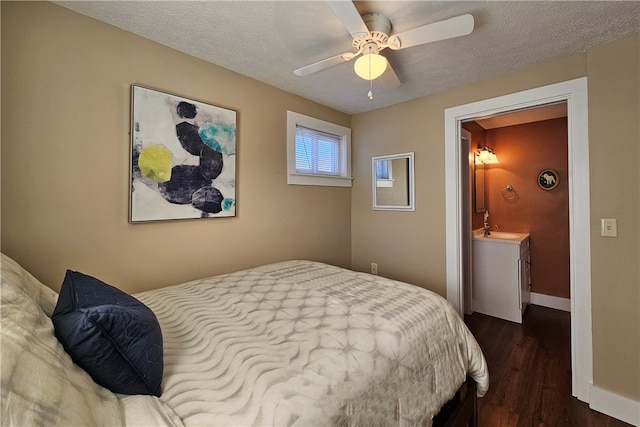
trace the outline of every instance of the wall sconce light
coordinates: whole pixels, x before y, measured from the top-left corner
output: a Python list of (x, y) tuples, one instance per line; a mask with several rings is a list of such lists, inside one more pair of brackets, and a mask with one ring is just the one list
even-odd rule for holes
[(485, 165), (490, 164), (498, 164), (499, 162), (496, 155), (491, 148), (485, 147), (479, 147), (478, 153), (477, 151), (476, 156), (477, 161)]

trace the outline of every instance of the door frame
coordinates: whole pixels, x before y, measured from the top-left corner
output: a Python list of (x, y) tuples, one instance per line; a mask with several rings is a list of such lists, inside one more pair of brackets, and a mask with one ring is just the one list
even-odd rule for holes
[[(472, 212), (475, 212), (474, 191), (473, 184), (475, 180), (475, 155), (471, 154), (471, 145), (472, 133), (461, 127), (461, 136), (460, 140), (461, 148), (461, 180), (468, 185), (468, 194), (465, 195), (463, 189), (462, 206), (462, 231), (463, 235), (472, 233)], [(462, 261), (463, 265), (466, 270), (463, 270), (461, 289), (463, 289), (464, 294), (462, 298), (464, 314), (473, 314), (473, 308), (472, 279), (473, 275), (472, 254), (472, 239), (462, 239), (462, 246), (463, 256)], [(464, 153), (468, 153), (467, 159), (464, 158)]]
[(522, 109), (531, 108), (555, 102), (567, 101), (569, 211), (571, 326), (572, 395), (580, 400), (589, 403), (589, 393), (593, 380), (593, 357), (592, 350), (590, 226), (589, 163), (587, 77), (576, 79), (445, 109), (446, 249), (446, 282), (447, 298), (460, 315), (464, 315), (464, 243), (472, 238), (463, 232), (463, 198), (467, 193), (464, 188), (468, 183), (463, 181), (462, 162), (468, 154), (461, 151), (461, 122)]

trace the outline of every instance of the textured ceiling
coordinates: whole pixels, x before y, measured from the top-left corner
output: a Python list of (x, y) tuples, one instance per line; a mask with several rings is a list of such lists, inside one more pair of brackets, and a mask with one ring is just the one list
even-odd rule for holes
[(471, 35), (395, 51), (383, 50), (403, 84), (386, 92), (374, 81), (374, 100), (367, 99), (368, 83), (355, 75), (352, 62), (346, 62), (305, 77), (294, 76), (293, 69), (352, 50), (350, 34), (323, 1), (219, 1), (76, 1), (55, 3), (236, 72), (350, 114), (373, 110), (439, 92), (573, 53), (585, 51), (589, 47), (640, 31), (640, 1), (400, 1), (363, 1), (355, 3), (360, 13), (377, 12), (386, 15), (392, 23), (392, 34), (469, 12), (475, 17), (475, 29)]

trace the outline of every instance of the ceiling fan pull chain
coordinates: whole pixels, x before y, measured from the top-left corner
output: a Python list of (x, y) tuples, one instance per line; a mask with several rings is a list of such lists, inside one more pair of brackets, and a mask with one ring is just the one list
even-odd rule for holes
[[(372, 83), (372, 79), (369, 80), (369, 85), (368, 98), (371, 100), (373, 100)], [(371, 76), (371, 62), (369, 59), (369, 76)]]

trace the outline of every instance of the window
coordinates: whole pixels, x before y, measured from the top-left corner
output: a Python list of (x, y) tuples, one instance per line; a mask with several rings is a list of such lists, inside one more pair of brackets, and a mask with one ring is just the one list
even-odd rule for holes
[(390, 173), (390, 161), (388, 160), (381, 160), (376, 162), (376, 177), (379, 179), (389, 179), (391, 178)]
[(377, 160), (375, 164), (376, 164), (376, 187), (393, 187), (393, 181), (392, 164), (391, 160)]
[(340, 176), (341, 152), (341, 138), (337, 135), (330, 134), (296, 125), (295, 145), (296, 163), (296, 173), (313, 174), (323, 174), (336, 176)]
[(287, 111), (288, 184), (351, 187), (350, 137), (351, 129), (293, 112)]

